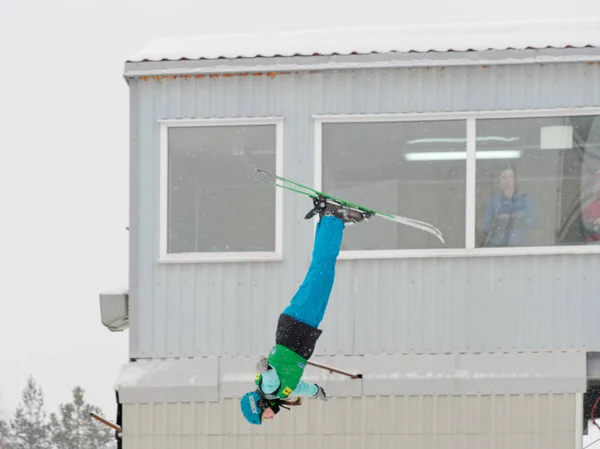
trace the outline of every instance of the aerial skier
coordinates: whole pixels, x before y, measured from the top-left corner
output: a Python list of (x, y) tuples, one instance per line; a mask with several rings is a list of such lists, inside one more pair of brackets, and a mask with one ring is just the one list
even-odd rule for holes
[[(316, 343), (322, 332), (319, 326), (324, 316), (334, 282), (336, 261), (340, 250), (345, 225), (357, 224), (370, 216), (364, 212), (329, 202), (322, 199), (314, 199), (314, 207), (304, 218), (309, 218), (318, 213), (319, 217), (313, 246), (312, 259), (306, 277), (289, 304), (280, 315), (276, 330), (275, 343), (268, 357), (261, 357), (256, 366), (258, 373), (255, 379), (256, 389), (245, 394), (241, 399), (240, 403), (242, 414), (250, 424), (260, 425), (264, 421), (272, 419), (280, 411), (280, 407), (295, 406), (302, 404), (301, 396), (318, 398), (327, 401), (327, 396), (322, 387), (314, 383), (307, 383), (301, 379), (308, 359), (312, 356)], [(297, 396), (295, 400), (287, 399), (291, 396)]]

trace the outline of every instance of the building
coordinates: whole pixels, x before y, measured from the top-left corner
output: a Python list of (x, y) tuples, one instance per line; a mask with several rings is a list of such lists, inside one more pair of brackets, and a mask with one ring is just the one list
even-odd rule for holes
[[(589, 410), (587, 390), (599, 376), (600, 326), (600, 246), (594, 239), (592, 203), (600, 164), (600, 22), (587, 20), (575, 22), (490, 24), (456, 27), (348, 30), (167, 39), (154, 42), (126, 62), (124, 74), (130, 90), (131, 150), (130, 283), (128, 293), (102, 297), (104, 322), (116, 330), (130, 327), (130, 359), (116, 383), (123, 428), (123, 447), (272, 447), (319, 448), (480, 447), (579, 448)], [(314, 361), (364, 376), (357, 380), (309, 366), (306, 378), (323, 384), (330, 398), (327, 403), (310, 399), (299, 409), (281, 412), (275, 421), (259, 428), (247, 424), (239, 412), (238, 397), (253, 387), (255, 362), (272, 346), (277, 317), (303, 279), (310, 260), (314, 223), (302, 219), (312, 204), (305, 197), (256, 181), (258, 166), (369, 207), (430, 222), (443, 231), (445, 244), (424, 232), (378, 219), (347, 229), (331, 301)], [(508, 222), (492, 201), (496, 188), (514, 186), (514, 173), (506, 167), (516, 167), (517, 196), (511, 206), (518, 215)]]

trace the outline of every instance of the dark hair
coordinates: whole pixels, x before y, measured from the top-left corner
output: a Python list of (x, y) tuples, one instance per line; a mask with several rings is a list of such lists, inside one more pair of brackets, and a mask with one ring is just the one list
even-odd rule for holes
[(302, 398), (300, 397), (298, 397), (294, 399), (286, 399), (280, 401), (283, 403), (289, 406), (300, 406), (302, 403)]
[(513, 171), (513, 172), (515, 176), (515, 180), (517, 177), (517, 170), (515, 165), (511, 163), (508, 164), (504, 165), (503, 165), (500, 170), (499, 173), (509, 170)]
[(280, 412), (280, 406), (289, 410), (289, 406), (298, 406), (302, 405), (302, 398), (298, 397), (294, 399), (283, 399), (279, 398), (267, 399), (263, 396), (259, 390), (256, 391), (262, 398), (258, 401), (258, 405), (261, 410), (261, 416), (265, 409), (270, 407), (276, 415)]
[(288, 406), (300, 406), (302, 403), (302, 398), (298, 397), (297, 398), (291, 399), (282, 399), (278, 398), (273, 400), (271, 400), (273, 406), (278, 407), (288, 408), (289, 410)]

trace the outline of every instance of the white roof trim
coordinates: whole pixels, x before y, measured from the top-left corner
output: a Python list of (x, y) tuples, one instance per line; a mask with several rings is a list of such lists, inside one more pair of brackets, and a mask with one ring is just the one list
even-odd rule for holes
[(201, 59), (308, 56), (347, 55), (351, 54), (424, 52), (471, 51), (540, 48), (554, 48), (600, 46), (600, 18), (583, 18), (581, 19), (502, 22), (485, 22), (479, 23), (373, 28), (350, 28), (269, 33), (263, 32), (240, 34), (207, 35), (158, 39), (145, 46), (142, 50), (128, 58), (129, 62), (191, 59), (196, 60)]
[[(550, 352), (495, 353), (483, 354), (384, 354), (357, 356), (314, 356), (313, 361), (348, 372), (362, 374), (362, 379), (354, 379), (308, 365), (302, 380), (322, 385), (330, 397), (355, 397), (376, 395), (432, 395), (566, 393), (583, 393), (587, 387), (587, 355), (585, 351), (556, 351)], [(254, 389), (256, 356), (155, 360), (141, 360), (125, 365), (115, 383), (122, 404), (145, 403), (214, 402), (226, 398), (237, 398)]]
[(363, 375), (363, 395), (409, 395), (432, 394), (444, 395), (485, 394), (581, 393), (587, 389), (586, 369), (587, 356), (585, 351), (556, 351), (554, 352), (537, 352), (474, 354), (402, 355), (365, 355), (364, 365), (366, 369)]
[(214, 358), (196, 358), (194, 359), (171, 359), (165, 360), (157, 359), (136, 361), (123, 366), (115, 383), (115, 388), (119, 394), (119, 401), (124, 404), (129, 403), (205, 402), (212, 401), (218, 401), (218, 360)]
[(147, 76), (171, 76), (219, 74), (237, 74), (281, 72), (285, 73), (309, 71), (410, 68), (427, 67), (480, 66), (494, 66), (524, 64), (591, 63), (600, 63), (600, 47), (581, 49), (561, 49), (506, 51), (495, 50), (483, 52), (414, 53), (406, 54), (383, 54), (331, 56), (315, 56), (299, 58), (290, 57), (225, 60), (210, 61), (206, 60), (161, 62), (134, 62), (126, 64), (124, 76), (128, 78)]

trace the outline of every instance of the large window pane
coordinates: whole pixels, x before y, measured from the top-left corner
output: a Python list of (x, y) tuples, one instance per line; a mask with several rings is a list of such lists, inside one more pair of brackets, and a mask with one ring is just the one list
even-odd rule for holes
[(347, 228), (342, 250), (359, 250), (420, 249), (447, 247), (463, 248), (465, 244), (465, 209), (466, 121), (420, 121), (416, 122), (338, 123), (322, 124), (323, 190), (341, 198), (378, 210), (426, 221), (441, 229), (446, 241), (445, 246), (435, 236), (420, 230), (376, 218), (367, 223)]
[[(579, 245), (598, 242), (598, 230), (594, 231), (594, 222), (600, 215), (598, 189), (594, 195), (595, 174), (600, 168), (600, 116), (578, 116), (571, 117), (494, 119), (476, 121), (477, 135), (477, 210), (476, 245), (483, 247)], [(486, 159), (492, 153), (496, 159)]]
[(266, 184), (257, 182), (252, 178), (255, 165), (274, 172), (276, 164), (276, 125), (253, 125), (245, 126), (175, 127), (168, 130), (168, 232), (167, 253), (275, 251), (275, 189)]

